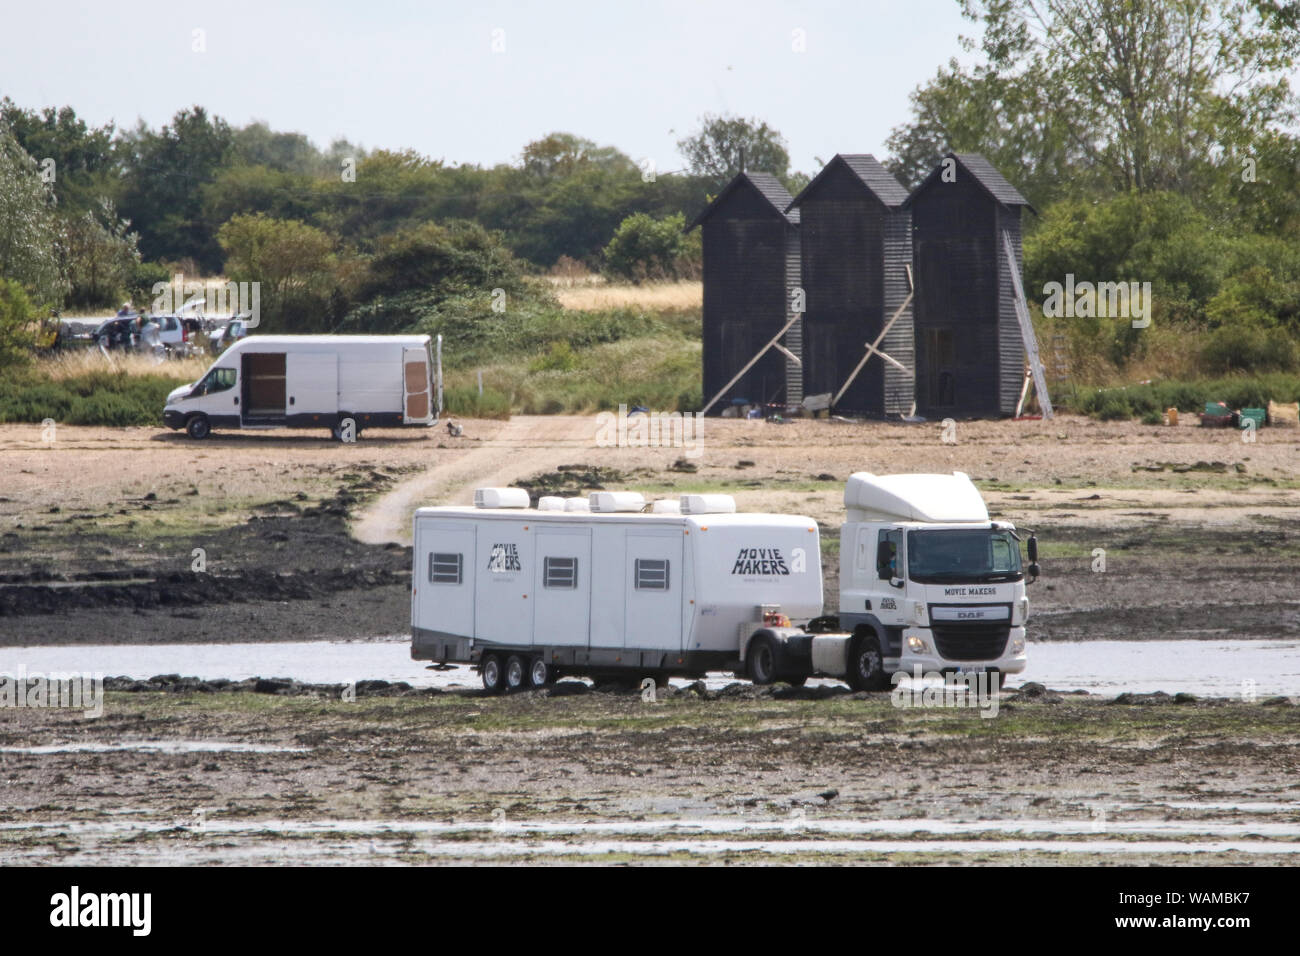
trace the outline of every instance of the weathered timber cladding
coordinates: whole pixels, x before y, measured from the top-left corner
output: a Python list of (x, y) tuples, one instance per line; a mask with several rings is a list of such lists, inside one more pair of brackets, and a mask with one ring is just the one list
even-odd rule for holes
[[(739, 173), (691, 225), (703, 228), (703, 401), (709, 401), (791, 319), (790, 292), (798, 285), (799, 263), (798, 215), (784, 212), (792, 197), (774, 177), (760, 173)], [(801, 394), (791, 395), (791, 380), (797, 377), (799, 368), (776, 349), (770, 349), (711, 409), (718, 413), (735, 399), (778, 405), (800, 401)], [(801, 345), (798, 322), (781, 342), (798, 356)]]
[(1001, 239), (1003, 229), (1009, 233), (1017, 258), (1013, 268), (1022, 269), (1020, 212), (1027, 202), (981, 157), (971, 154), (950, 154), (955, 161), (953, 182), (943, 180), (943, 163), (907, 199), (912, 218), (915, 283), (916, 399), (918, 412), (928, 417), (990, 417), (1013, 414), (1023, 380), (1024, 348), (1016, 318), (1010, 274)]
[[(808, 304), (804, 320), (804, 394), (835, 393), (845, 384), (890, 317), (903, 305), (908, 292), (907, 268), (911, 261), (910, 214), (902, 208), (907, 192), (869, 155), (837, 155), (793, 203), (800, 213), (803, 284)], [(911, 306), (904, 308), (878, 348), (904, 365), (903, 371), (872, 355), (837, 403), (836, 410), (878, 416), (908, 413), (912, 404), (913, 344)]]

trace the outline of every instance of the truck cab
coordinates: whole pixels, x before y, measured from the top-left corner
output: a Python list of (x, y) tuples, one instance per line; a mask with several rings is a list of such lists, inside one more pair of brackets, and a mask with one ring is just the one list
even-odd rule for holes
[[(859, 472), (851, 476), (845, 490), (846, 520), (841, 532), (840, 628), (858, 638), (857, 644), (878, 652), (879, 673), (862, 682), (879, 684), (894, 672), (959, 673), (995, 671), (1001, 678), (1024, 670), (1027, 613), (1026, 567), (1021, 558), (1020, 537), (1011, 523), (991, 520), (981, 496), (966, 474), (877, 476)], [(1036, 547), (1030, 546), (1030, 561), (1036, 559)], [(1027, 573), (1036, 574), (1036, 565), (1031, 563)]]

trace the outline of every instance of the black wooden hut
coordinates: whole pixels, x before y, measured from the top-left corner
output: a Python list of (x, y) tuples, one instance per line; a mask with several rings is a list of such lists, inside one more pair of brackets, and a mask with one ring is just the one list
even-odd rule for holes
[[(706, 403), (792, 319), (791, 294), (799, 284), (799, 211), (786, 212), (792, 198), (780, 181), (768, 173), (742, 172), (736, 175), (687, 228), (702, 227), (703, 277), (703, 390)], [(775, 405), (794, 404), (802, 400), (800, 367), (774, 348), (769, 350), (710, 410), (717, 413), (736, 399)], [(780, 342), (797, 356), (801, 353), (800, 322), (796, 322)]]
[(899, 313), (877, 348), (905, 366), (902, 370), (872, 354), (835, 406), (839, 410), (877, 416), (908, 413), (912, 407), (914, 367), (912, 307), (907, 301), (910, 288), (907, 271), (912, 259), (911, 216), (904, 206), (909, 194), (871, 154), (839, 154), (808, 185), (791, 204), (799, 212), (803, 286), (806, 296), (803, 338), (803, 385), (805, 394), (838, 393), (891, 317)]
[[(1024, 379), (1025, 347), (1016, 314), (1009, 268), (1022, 272), (1021, 210), (1031, 205), (985, 158), (977, 154), (950, 153), (910, 195), (904, 207), (911, 210), (915, 277), (916, 397), (918, 413), (929, 418), (1013, 415)], [(1016, 262), (1008, 264), (1002, 237), (1004, 231), (1009, 234)]]

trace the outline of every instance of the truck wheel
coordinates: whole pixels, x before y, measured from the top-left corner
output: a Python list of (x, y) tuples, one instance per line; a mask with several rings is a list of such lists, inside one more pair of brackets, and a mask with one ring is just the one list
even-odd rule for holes
[(878, 640), (873, 633), (861, 635), (853, 644), (850, 654), (846, 679), (850, 687), (857, 691), (879, 691), (887, 689), (889, 685), (888, 678), (884, 670), (882, 656)]
[(752, 639), (746, 657), (746, 673), (751, 682), (757, 685), (770, 685), (776, 680), (776, 654), (775, 645), (771, 637), (761, 634)]
[(211, 429), (209, 420), (205, 415), (199, 414), (190, 417), (187, 421), (185, 426), (188, 436), (195, 440), (201, 440), (205, 439), (210, 435)]
[(527, 677), (527, 669), (523, 660), (519, 655), (511, 655), (507, 658), (504, 668), (504, 685), (507, 693), (513, 693), (522, 687)]
[(481, 659), (481, 675), (484, 688), (489, 694), (500, 694), (504, 688), (504, 679), (502, 663), (499, 655), (490, 652)]
[(535, 689), (544, 687), (554, 682), (555, 676), (553, 670), (547, 663), (544, 658), (539, 657), (533, 659), (529, 667), (528, 675), (530, 687)]

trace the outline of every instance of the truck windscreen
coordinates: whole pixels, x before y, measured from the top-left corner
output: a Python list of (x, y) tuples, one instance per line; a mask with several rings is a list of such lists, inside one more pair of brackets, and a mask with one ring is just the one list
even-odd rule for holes
[(1022, 563), (1018, 542), (1010, 532), (985, 529), (944, 529), (936, 530), (909, 531), (907, 538), (907, 562), (911, 580), (923, 583), (951, 582), (964, 583), (1020, 580), (1022, 573)]

